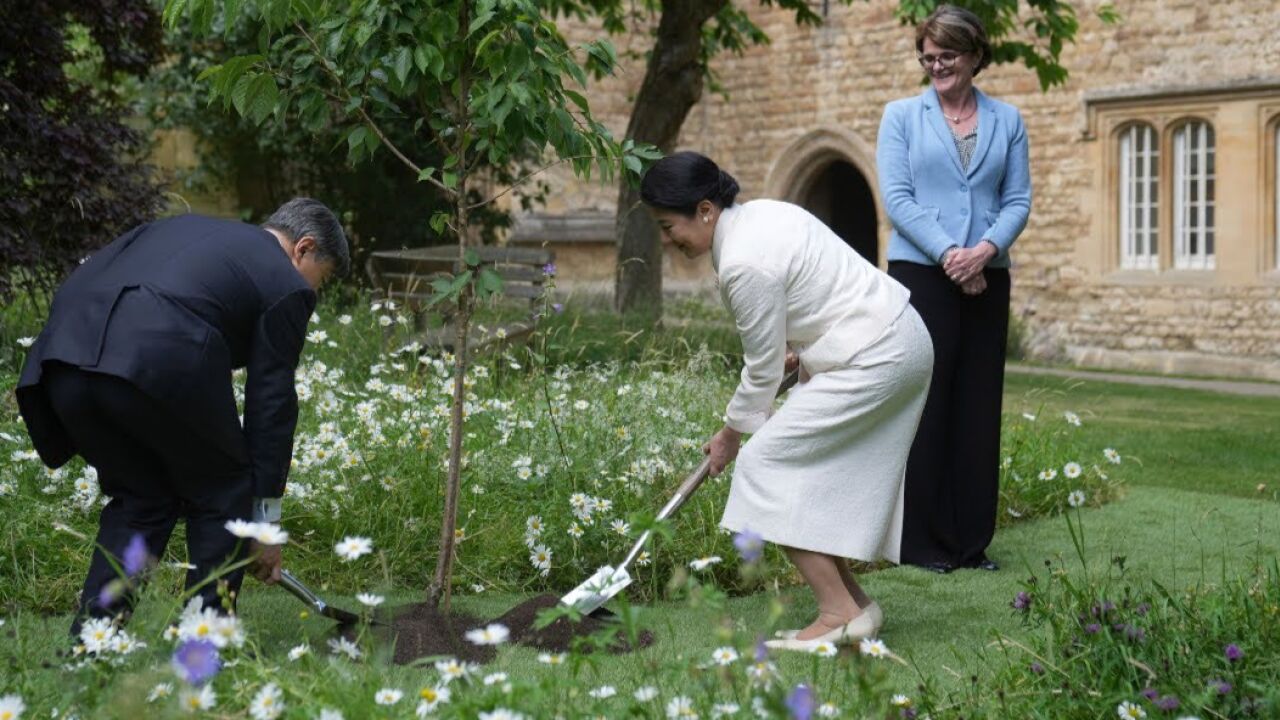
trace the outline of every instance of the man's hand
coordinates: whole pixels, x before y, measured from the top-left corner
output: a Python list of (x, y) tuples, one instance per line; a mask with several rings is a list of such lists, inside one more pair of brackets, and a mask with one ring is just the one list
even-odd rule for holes
[(282, 554), (282, 545), (266, 545), (250, 540), (249, 553), (252, 560), (249, 569), (257, 579), (268, 585), (276, 584), (281, 578)]
[(807, 371), (801, 364), (798, 355), (788, 347), (786, 354), (784, 364), (784, 376), (788, 376), (799, 367), (799, 371), (798, 382), (802, 384), (809, 380), (809, 375)]
[(739, 451), (741, 440), (741, 433), (725, 425), (703, 448), (704, 453), (708, 454), (711, 462), (709, 472), (711, 476), (719, 475), (729, 463), (733, 462)]
[(943, 268), (949, 278), (954, 282), (963, 286), (975, 276), (980, 274), (983, 269), (996, 255), (998, 251), (993, 243), (984, 240), (971, 248), (956, 248), (948, 252), (944, 259)]

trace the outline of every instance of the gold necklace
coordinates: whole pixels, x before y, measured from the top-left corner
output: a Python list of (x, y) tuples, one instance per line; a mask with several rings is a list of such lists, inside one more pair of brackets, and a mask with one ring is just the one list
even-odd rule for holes
[(973, 109), (966, 115), (962, 117), (960, 116), (956, 116), (948, 115), (942, 107), (941, 100), (939, 98), (939, 107), (941, 112), (945, 118), (954, 124), (958, 124), (968, 119), (973, 116), (977, 109), (977, 104), (975, 100)]

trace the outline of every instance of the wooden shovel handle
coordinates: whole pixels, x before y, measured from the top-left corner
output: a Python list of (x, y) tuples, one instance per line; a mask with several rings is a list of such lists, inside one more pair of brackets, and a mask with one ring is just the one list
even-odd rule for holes
[[(694, 471), (688, 475), (680, 485), (671, 499), (658, 515), (656, 519), (664, 519), (674, 513), (701, 485), (709, 477), (710, 461), (709, 456), (704, 458)], [(797, 383), (799, 374), (798, 368), (784, 377), (775, 395), (775, 400)]]

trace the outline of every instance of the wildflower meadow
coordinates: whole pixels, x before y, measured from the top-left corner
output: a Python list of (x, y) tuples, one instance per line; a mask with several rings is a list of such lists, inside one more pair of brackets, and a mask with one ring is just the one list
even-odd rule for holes
[[(904, 569), (865, 568), (867, 586), (887, 604), (890, 622), (882, 636), (849, 648), (822, 646), (809, 657), (766, 652), (762, 640), (811, 612), (801, 584), (780, 553), (749, 532), (733, 537), (716, 526), (728, 487), (726, 476), (711, 481), (670, 521), (652, 520), (674, 486), (698, 462), (736, 381), (737, 348), (718, 308), (693, 301), (677, 309), (668, 329), (641, 339), (625, 328), (591, 329), (592, 311), (553, 309), (533, 340), (481, 357), (468, 374), (454, 603), (476, 621), (465, 641), (499, 651), (489, 663), (438, 655), (399, 665), (373, 624), (343, 634), (280, 592), (246, 580), (237, 614), (225, 615), (180, 595), (185, 556), (178, 537), (163, 558), (122, 557), (119, 592), (139, 592), (138, 610), (128, 623), (92, 621), (74, 638), (66, 634), (103, 498), (92, 469), (78, 462), (51, 472), (35, 457), (9, 394), (0, 420), (0, 505), (7, 519), (0, 555), (1, 717), (157, 717), (186, 714), (263, 718), (456, 717), (1269, 717), (1280, 710), (1280, 568), (1261, 539), (1229, 568), (1203, 568), (1198, 582), (1161, 583), (1091, 535), (1094, 518), (1125, 510), (1129, 473), (1150, 466), (1140, 447), (1094, 443), (1090, 408), (1061, 409), (1063, 392), (1037, 386), (1007, 395), (1000, 533), (1042, 556), (1021, 567), (1009, 556), (1001, 573), (964, 572), (989, 623), (962, 653), (972, 680), (949, 677), (954, 661), (923, 661), (919, 634), (944, 635), (954, 613), (945, 594), (952, 579)], [(302, 409), (281, 523), (237, 523), (227, 528), (241, 538), (284, 544), (285, 566), (328, 598), (372, 620), (392, 606), (422, 600), (437, 550), (453, 365), (447, 355), (418, 345), (415, 317), (392, 302), (352, 293), (330, 298), (316, 311), (296, 383)], [(656, 536), (632, 568), (634, 580), (599, 631), (555, 652), (525, 645), (504, 625), (484, 620), (535, 594), (560, 595), (623, 554), (647, 528)], [(33, 319), (10, 312), (27, 333), (10, 339), (4, 382), (11, 387)], [(653, 644), (615, 648), (651, 631)]]

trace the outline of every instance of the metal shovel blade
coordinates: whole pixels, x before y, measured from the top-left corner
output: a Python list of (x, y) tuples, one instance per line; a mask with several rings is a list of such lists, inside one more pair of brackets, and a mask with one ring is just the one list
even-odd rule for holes
[(282, 570), (280, 584), (283, 588), (296, 597), (318, 614), (336, 621), (344, 625), (350, 625), (360, 622), (360, 617), (353, 613), (329, 605), (287, 570)]
[(631, 584), (632, 578), (624, 567), (616, 569), (610, 566), (603, 566), (584, 582), (560, 599), (560, 603), (574, 608), (585, 616), (602, 607), (605, 603)]

